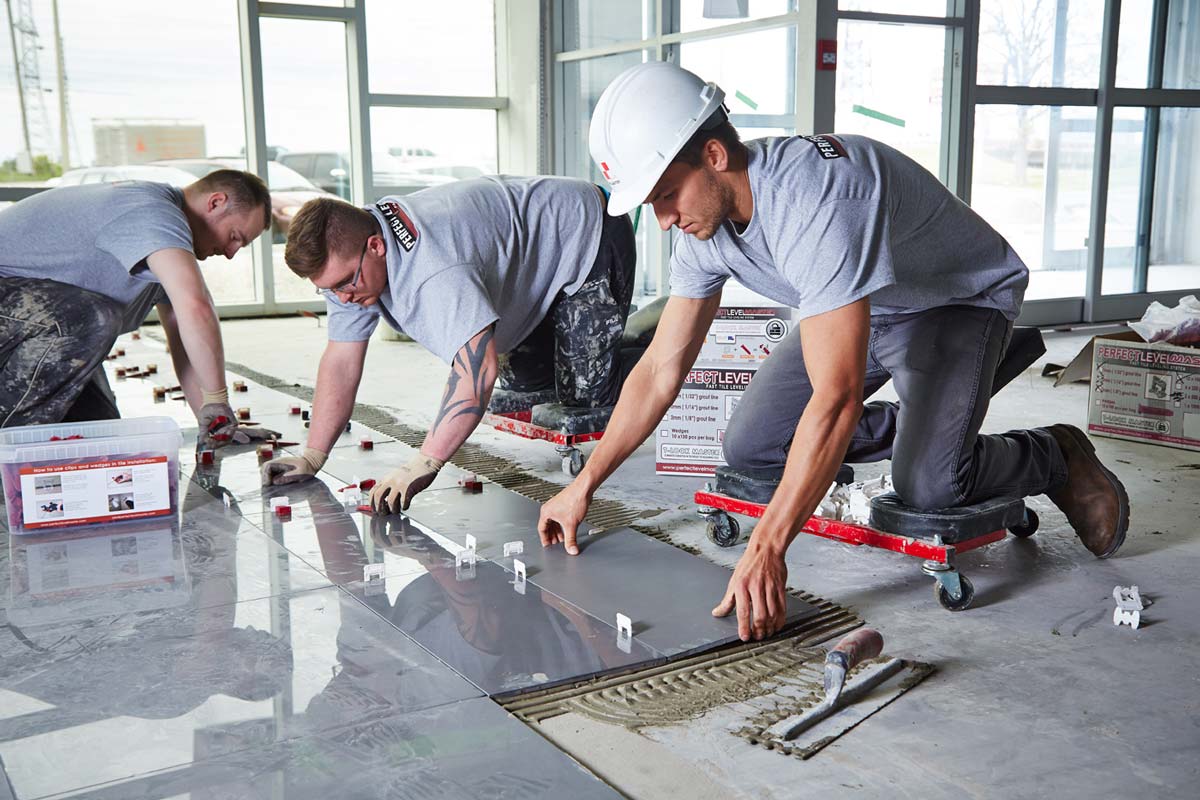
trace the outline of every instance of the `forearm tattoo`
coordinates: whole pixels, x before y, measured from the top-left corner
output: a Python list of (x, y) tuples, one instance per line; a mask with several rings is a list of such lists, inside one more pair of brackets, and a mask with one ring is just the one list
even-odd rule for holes
[[(490, 376), (485, 366), (486, 350), (494, 335), (492, 328), (488, 328), (479, 337), (477, 345), (473, 346), (469, 342), (456, 354), (447, 383), (439, 412), (430, 431), (431, 436), (435, 434), (443, 422), (467, 415), (480, 419), (483, 415), (489, 386)], [(471, 396), (455, 399), (460, 383), (464, 379), (470, 381)]]

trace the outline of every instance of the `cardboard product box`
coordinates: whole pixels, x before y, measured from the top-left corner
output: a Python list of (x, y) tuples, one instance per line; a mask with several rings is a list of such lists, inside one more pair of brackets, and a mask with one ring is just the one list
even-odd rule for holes
[(739, 399), (758, 368), (793, 328), (792, 309), (769, 300), (740, 286), (728, 284), (722, 294), (722, 304), (708, 332), (693, 369), (689, 374), (678, 397), (656, 430), (656, 473), (666, 475), (710, 476), (724, 463), (722, 449), (725, 431)]
[(1097, 336), (1088, 344), (1091, 349), (1091, 376), (1089, 394), (1088, 431), (1097, 435), (1200, 451), (1200, 348), (1146, 343), (1135, 335), (1119, 334), (1115, 336)]
[(722, 304), (710, 328), (696, 361), (696, 365), (732, 367), (756, 369), (788, 334), (794, 325), (791, 308), (777, 304), (739, 287), (733, 287), (723, 292)]
[(676, 474), (710, 476), (724, 463), (722, 450), (724, 434), (739, 399), (755, 374), (755, 369), (696, 366), (688, 375), (679, 395), (656, 430), (656, 473), (666, 475)]

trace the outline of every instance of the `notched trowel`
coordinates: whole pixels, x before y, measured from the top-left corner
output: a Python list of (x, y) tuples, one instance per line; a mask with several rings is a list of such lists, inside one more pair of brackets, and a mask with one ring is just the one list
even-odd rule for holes
[(798, 720), (781, 731), (780, 738), (785, 741), (791, 741), (840, 709), (864, 697), (875, 688), (900, 672), (906, 666), (903, 660), (894, 658), (857, 677), (850, 688), (845, 688), (847, 674), (861, 662), (874, 658), (882, 652), (883, 640), (879, 632), (873, 629), (864, 628), (847, 635), (826, 655), (823, 680), (825, 697), (822, 702), (800, 715)]

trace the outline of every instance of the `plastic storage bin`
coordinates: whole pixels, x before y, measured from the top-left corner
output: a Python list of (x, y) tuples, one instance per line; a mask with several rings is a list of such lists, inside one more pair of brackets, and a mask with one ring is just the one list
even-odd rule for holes
[(183, 440), (177, 423), (166, 416), (0, 429), (0, 470), (10, 533), (32, 533), (51, 528), (96, 524), (176, 514), (178, 507), (179, 451)]

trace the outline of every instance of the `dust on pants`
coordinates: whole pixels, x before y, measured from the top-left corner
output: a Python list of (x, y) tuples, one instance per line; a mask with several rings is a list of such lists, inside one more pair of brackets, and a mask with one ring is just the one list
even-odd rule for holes
[(121, 326), (124, 308), (115, 301), (97, 293), (49, 280), (18, 278), (0, 278), (0, 427), (55, 423), (63, 419), (110, 350)]
[(498, 383), (501, 391), (548, 393), (552, 390), (559, 404), (578, 407), (596, 407), (614, 405), (621, 389), (622, 374), (621, 341), (632, 298), (636, 260), (636, 245), (631, 221), (627, 215), (613, 217), (605, 215), (596, 259), (586, 281), (574, 294), (557, 297), (547, 315), (522, 343), (500, 359)]

